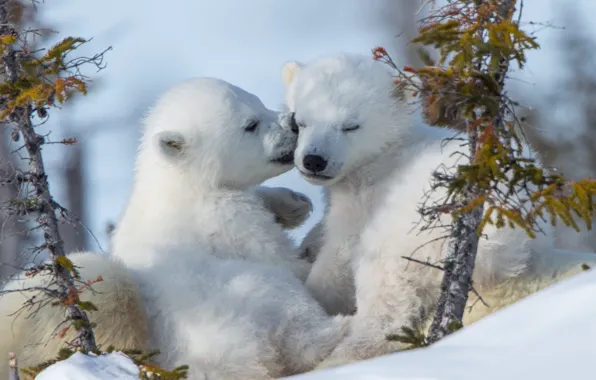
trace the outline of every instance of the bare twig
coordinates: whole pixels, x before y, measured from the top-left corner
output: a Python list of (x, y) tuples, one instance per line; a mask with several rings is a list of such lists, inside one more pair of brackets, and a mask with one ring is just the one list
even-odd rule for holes
[[(435, 269), (439, 270), (444, 271), (444, 267), (439, 265), (433, 264), (427, 261), (418, 260), (407, 256), (401, 256), (402, 258), (415, 263)], [(476, 305), (476, 303), (480, 301), (484, 306), (489, 307), (489, 306), (485, 301), (478, 291), (472, 286), (471, 287), (471, 291), (477, 296), (477, 300), (475, 300), (473, 304), (468, 307), (471, 312), (472, 308)]]
[(437, 265), (431, 263), (427, 261), (423, 261), (419, 260), (406, 256), (401, 256), (401, 258), (405, 259), (412, 262), (420, 264), (426, 266), (443, 271), (445, 269), (441, 266)]

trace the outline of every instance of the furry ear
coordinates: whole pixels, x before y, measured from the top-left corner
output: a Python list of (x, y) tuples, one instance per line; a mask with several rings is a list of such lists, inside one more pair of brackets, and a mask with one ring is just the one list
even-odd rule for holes
[(290, 85), (294, 79), (296, 74), (299, 72), (302, 67), (300, 63), (293, 61), (292, 62), (288, 62), (283, 65), (282, 70), (282, 79), (283, 83), (286, 87)]
[(166, 156), (171, 157), (178, 157), (182, 155), (185, 147), (186, 142), (184, 137), (181, 133), (173, 131), (162, 131), (154, 136), (154, 140), (160, 152)]

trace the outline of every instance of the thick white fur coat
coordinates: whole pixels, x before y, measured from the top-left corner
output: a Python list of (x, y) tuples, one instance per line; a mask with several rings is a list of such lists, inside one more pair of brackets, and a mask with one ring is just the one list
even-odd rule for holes
[[(96, 280), (100, 275), (104, 280), (96, 283), (81, 294), (81, 301), (91, 301), (99, 310), (89, 314), (90, 320), (98, 324), (95, 330), (96, 342), (104, 348), (111, 344), (120, 349), (148, 349), (148, 338), (147, 319), (138, 287), (127, 268), (118, 260), (102, 254), (74, 253), (68, 257), (78, 267), (82, 280)], [(25, 368), (38, 364), (56, 357), (60, 348), (64, 346), (64, 342), (75, 338), (72, 329), (62, 339), (55, 337), (63, 325), (65, 317), (64, 309), (60, 306), (50, 306), (47, 301), (54, 301), (38, 291), (6, 293), (0, 297), (0, 357), (7, 358), (9, 352), (14, 352), (19, 360), (19, 368)], [(29, 278), (20, 275), (5, 286), (3, 290), (31, 288), (47, 284), (48, 278), (41, 275)], [(8, 374), (7, 360), (0, 360), (0, 374), (4, 375)], [(25, 302), (32, 297), (36, 297), (36, 304), (31, 307), (25, 307)]]
[[(303, 282), (310, 269), (309, 261), (299, 259), (298, 251), (273, 215), (263, 204), (263, 193), (254, 190), (257, 185), (292, 168), (292, 157), (297, 135), (280, 124), (277, 113), (267, 109), (257, 97), (224, 81), (200, 77), (175, 86), (161, 97), (146, 119), (137, 160), (134, 186), (128, 205), (113, 237), (111, 258), (88, 253), (73, 257), (74, 264), (82, 264), (84, 276), (102, 275), (105, 280), (101, 285), (109, 298), (99, 303), (100, 313), (90, 315), (98, 324), (99, 343), (136, 348), (158, 348), (161, 352), (158, 364), (169, 367), (185, 364), (190, 365), (189, 380), (219, 380), (270, 379), (310, 370), (323, 360), (346, 334), (349, 317), (330, 317), (305, 289)], [(47, 322), (45, 313), (44, 320), (22, 321), (13, 329), (18, 334), (0, 342), (0, 355), (12, 349), (28, 364), (46, 358), (57, 346), (39, 348), (23, 347), (32, 332), (44, 337), (50, 335), (60, 315)], [(23, 299), (12, 293), (9, 298), (0, 298), (0, 312), (16, 309)], [(290, 216), (301, 218), (303, 213), (290, 206)], [(125, 314), (121, 302), (133, 309), (131, 314)], [(129, 288), (118, 292), (125, 282)], [(15, 281), (8, 286), (20, 286)]]
[[(434, 241), (444, 233), (438, 229), (417, 233), (417, 223), (420, 219), (417, 209), (430, 185), (430, 174), (441, 167), (451, 167), (460, 156), (451, 154), (460, 148), (458, 141), (442, 144), (445, 134), (433, 132), (429, 127), (414, 126), (410, 107), (395, 96), (392, 74), (386, 65), (361, 56), (339, 55), (320, 59), (306, 65), (290, 63), (283, 70), (287, 88), (286, 103), (300, 129), (294, 164), (312, 184), (324, 186), (329, 195), (329, 207), (323, 223), (323, 241), (306, 284), (330, 314), (355, 312), (350, 333), (321, 366), (367, 358), (401, 349), (401, 344), (386, 341), (387, 334), (399, 333), (402, 326), (426, 321), (438, 300), (442, 271), (406, 260), (403, 255), (436, 264), (446, 256), (446, 241)], [(562, 251), (555, 248), (552, 227), (541, 225), (546, 234), (532, 240), (520, 229), (497, 229), (488, 225), (484, 232), (488, 236), (480, 242), (473, 281), (476, 289), (489, 295), (488, 302), (495, 301), (491, 307), (477, 308), (466, 316), (466, 322), (471, 322), (562, 277), (581, 270), (581, 263), (596, 264), (596, 255)], [(432, 197), (437, 200), (444, 195), (437, 191)], [(317, 166), (313, 164), (312, 155), (318, 156)], [(309, 246), (317, 247), (316, 243), (308, 242)], [(443, 222), (450, 223), (449, 216)]]

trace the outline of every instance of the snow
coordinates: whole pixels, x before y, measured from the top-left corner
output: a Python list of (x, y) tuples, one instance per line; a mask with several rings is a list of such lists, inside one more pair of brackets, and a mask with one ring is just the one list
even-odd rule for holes
[(596, 357), (596, 317), (596, 271), (590, 271), (574, 277), (535, 294), (474, 324), (440, 341), (431, 347), (403, 352), (334, 368), (291, 377), (296, 380), (476, 380), (505, 379), (509, 380), (592, 379), (596, 376), (594, 361)]
[[(294, 380), (490, 380), (528, 380), (593, 379), (596, 372), (593, 362), (596, 355), (596, 299), (596, 269), (556, 284), (445, 338), (431, 347), (402, 352), (348, 365), (286, 378)], [(92, 357), (76, 354), (66, 361), (51, 366), (38, 376), (36, 380), (95, 380), (138, 379), (138, 368), (127, 358), (118, 352), (106, 356)]]
[(139, 369), (127, 356), (121, 353), (117, 352), (99, 356), (91, 355), (86, 355), (77, 352), (68, 359), (54, 364), (43, 371), (34, 379), (39, 380), (138, 380)]

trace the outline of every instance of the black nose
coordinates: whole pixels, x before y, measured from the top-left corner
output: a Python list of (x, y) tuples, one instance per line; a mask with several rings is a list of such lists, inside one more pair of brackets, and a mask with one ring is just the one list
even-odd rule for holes
[(313, 172), (319, 172), (324, 171), (327, 165), (327, 161), (322, 157), (318, 155), (306, 155), (303, 159), (303, 164), (305, 168), (306, 169)]

